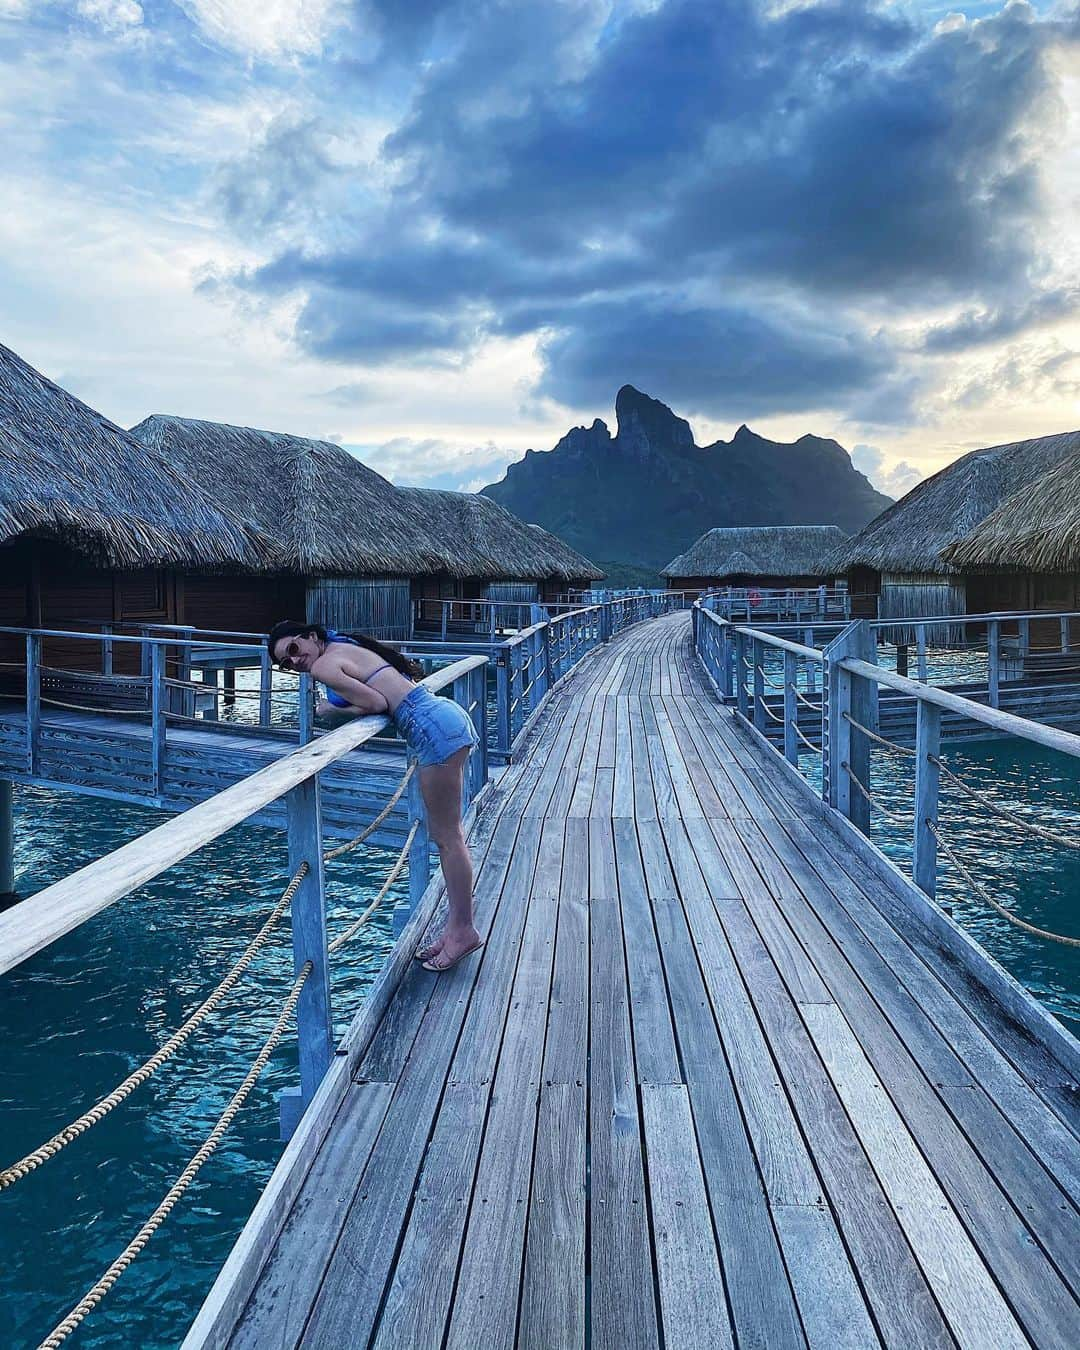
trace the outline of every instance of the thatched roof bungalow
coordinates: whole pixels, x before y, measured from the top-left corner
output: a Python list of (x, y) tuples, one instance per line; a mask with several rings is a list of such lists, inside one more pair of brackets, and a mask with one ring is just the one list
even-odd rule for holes
[(962, 539), (945, 550), (944, 561), (965, 573), (974, 574), (970, 584), (980, 587), (988, 611), (1010, 608), (1022, 610), (1080, 610), (1080, 433), (1076, 433), (1078, 446), (1055, 467), (1005, 501)]
[(836, 574), (828, 567), (828, 559), (845, 540), (845, 533), (835, 525), (773, 525), (769, 526), (714, 528), (705, 533), (687, 550), (668, 563), (661, 573), (667, 580), (669, 589), (702, 591), (723, 586), (777, 589), (815, 587)]
[(845, 543), (829, 561), (840, 572), (846, 572), (853, 596), (879, 593), (877, 609), (879, 618), (910, 618), (981, 612), (987, 608), (983, 591), (955, 561), (943, 555), (982, 522), (1007, 498), (1024, 490), (1080, 448), (1080, 432), (1071, 432), (975, 450), (919, 484)]
[[(256, 569), (266, 564), (266, 547), (241, 514), (235, 514), (154, 451), (39, 373), (8, 348), (0, 348), (0, 624), (69, 628), (89, 624), (176, 620), (178, 597), (174, 578), (178, 569)], [(50, 643), (46, 656), (49, 661), (76, 660), (78, 644)]]
[[(593, 565), (551, 535), (539, 535), (495, 503), (473, 494), (396, 487), (340, 446), (303, 437), (154, 414), (132, 429), (132, 434), (168, 458), (230, 508), (246, 511), (253, 524), (273, 541), (272, 570), (306, 582), (305, 611), (310, 618), (397, 639), (410, 635), (413, 600), (478, 597), (500, 584), (525, 585), (536, 599), (540, 585), (600, 577)], [(189, 621), (210, 624), (202, 615), (212, 603), (220, 614), (221, 591), (206, 596), (189, 594)], [(250, 617), (253, 603), (261, 625), (271, 620), (255, 595), (245, 595), (243, 605)]]

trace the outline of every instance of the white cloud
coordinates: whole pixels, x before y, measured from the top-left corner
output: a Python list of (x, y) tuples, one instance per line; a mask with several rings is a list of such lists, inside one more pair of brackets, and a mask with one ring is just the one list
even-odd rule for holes
[(319, 53), (331, 31), (343, 17), (346, 8), (342, 0), (179, 0), (183, 7), (214, 42), (237, 51), (272, 61)]
[(923, 477), (922, 472), (904, 460), (889, 462), (884, 452), (875, 446), (862, 443), (855, 445), (851, 452), (851, 459), (855, 468), (867, 476), (873, 484), (879, 490), (895, 498), (901, 497), (913, 488)]
[(80, 15), (96, 23), (107, 32), (121, 32), (141, 25), (144, 17), (141, 5), (135, 0), (77, 0), (77, 10)]

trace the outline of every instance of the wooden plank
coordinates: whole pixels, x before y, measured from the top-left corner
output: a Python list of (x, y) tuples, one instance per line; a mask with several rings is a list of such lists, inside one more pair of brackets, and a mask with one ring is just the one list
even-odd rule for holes
[(281, 1317), (280, 1312), (294, 1303), (309, 1307), (313, 1288), (317, 1286), (352, 1203), (359, 1180), (381, 1129), (395, 1087), (389, 1083), (365, 1082), (350, 1085), (329, 1132), (312, 1165), (299, 1200), (293, 1205), (234, 1335), (229, 1341), (230, 1350), (281, 1350), (295, 1345), (303, 1324)]
[(637, 1083), (642, 1084), (682, 1083), (683, 1077), (673, 1032), (668, 996), (638, 844), (634, 823), (620, 818), (613, 823), (615, 860), (626, 957)]
[(839, 1009), (832, 1005), (807, 1005), (800, 1011), (819, 1052), (823, 1056), (832, 1079), (942, 1309), (952, 1333), (960, 1347), (1025, 1347), (1029, 1343), (895, 1108)]
[(643, 1084), (641, 1094), (645, 1133), (650, 1206), (665, 1350), (698, 1350), (702, 1347), (733, 1347), (734, 1343), (687, 1091), (683, 1084)]
[(528, 1223), (518, 1345), (523, 1350), (583, 1350), (586, 1343), (586, 1090), (584, 1082), (553, 1082), (544, 1084), (541, 1095)]
[(679, 900), (653, 900), (660, 942), (671, 993), (673, 1012), (730, 1305), (739, 1345), (766, 1350), (805, 1346), (783, 1257), (771, 1222), (765, 1192), (719, 1037)]
[(591, 1159), (591, 1345), (597, 1350), (656, 1349), (659, 1343), (654, 1296), (654, 1276), (645, 1194), (642, 1148), (625, 977), (624, 955), (617, 900), (592, 902), (590, 933), (591, 963), (590, 998), (591, 1038), (589, 1124)]

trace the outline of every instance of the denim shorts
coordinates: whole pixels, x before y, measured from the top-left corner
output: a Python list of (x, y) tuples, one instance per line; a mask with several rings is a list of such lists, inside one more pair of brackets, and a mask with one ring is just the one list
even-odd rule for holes
[(465, 747), (475, 747), (478, 743), (478, 736), (471, 718), (460, 705), (448, 698), (435, 696), (425, 686), (417, 686), (399, 704), (393, 715), (399, 730), (409, 746), (416, 754), (418, 763), (422, 768), (440, 764)]

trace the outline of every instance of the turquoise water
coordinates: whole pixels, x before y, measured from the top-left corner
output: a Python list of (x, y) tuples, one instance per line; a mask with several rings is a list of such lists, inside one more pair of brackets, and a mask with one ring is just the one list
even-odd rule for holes
[[(942, 777), (938, 827), (976, 882), (997, 900), (1030, 923), (1056, 933), (1080, 938), (1080, 848), (1069, 849), (1043, 840), (981, 808)], [(1004, 740), (943, 747), (943, 761), (991, 800), (1023, 819), (1051, 828), (1080, 844), (1080, 760), (1024, 742)], [(952, 863), (939, 851), (938, 900), (951, 907), (954, 919), (1076, 1033), (1080, 1035), (1080, 950), (1025, 933), (1000, 915), (972, 890)], [(870, 790), (892, 814), (912, 815), (914, 760), (875, 748), (871, 759)], [(905, 874), (911, 875), (912, 826), (891, 821), (880, 810), (872, 810), (870, 837)], [(820, 791), (820, 758), (806, 753), (800, 756), (803, 775)]]
[[(32, 1149), (111, 1088), (164, 1041), (222, 977), (279, 896), (288, 875), (284, 834), (259, 827), (241, 827), (207, 847), (137, 895), (121, 901), (0, 981), (0, 1159), (5, 1165)], [(0, 1197), (0, 1345), (9, 1350), (37, 1346), (124, 1247), (203, 1141), (260, 1048), (292, 981), (288, 923), (194, 1040), (105, 1121)], [(82, 1347), (176, 1347), (281, 1152), (277, 1136), (277, 1092), (297, 1082), (295, 1040), (291, 1029), (239, 1117), (187, 1195), (139, 1259), (70, 1343)], [(16, 788), (18, 890), (30, 895), (162, 821), (162, 813), (86, 797)], [(391, 896), (369, 924), (340, 954), (334, 980), (335, 1024), (342, 1031), (391, 947)], [(346, 856), (326, 869), (331, 935), (358, 914), (382, 882), (394, 855), (368, 848)]]

